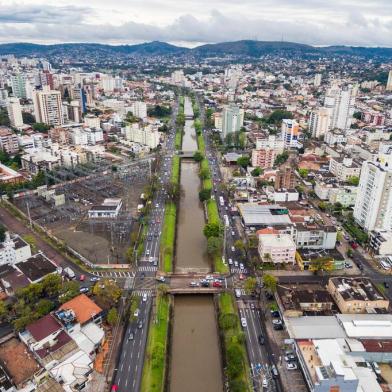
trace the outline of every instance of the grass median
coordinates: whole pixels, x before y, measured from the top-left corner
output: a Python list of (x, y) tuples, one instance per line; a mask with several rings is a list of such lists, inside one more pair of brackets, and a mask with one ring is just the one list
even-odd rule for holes
[(144, 363), (141, 388), (141, 392), (162, 392), (164, 389), (167, 364), (168, 332), (169, 327), (170, 305), (170, 298), (168, 295), (158, 294), (156, 298), (156, 313), (152, 315), (149, 332), (146, 350), (146, 355)]
[(223, 338), (223, 345), (226, 373), (231, 391), (253, 391), (249, 377), (250, 371), (245, 343), (245, 335), (241, 328), (239, 317), (232, 294), (228, 293), (221, 293), (219, 296), (219, 325)]

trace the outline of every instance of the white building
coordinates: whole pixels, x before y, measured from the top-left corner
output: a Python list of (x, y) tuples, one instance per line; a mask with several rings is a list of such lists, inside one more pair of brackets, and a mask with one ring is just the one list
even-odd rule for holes
[(136, 117), (137, 117), (143, 120), (147, 118), (147, 107), (146, 103), (141, 101), (136, 101), (138, 102), (133, 102), (131, 108), (132, 114)]
[(368, 231), (376, 230), (392, 230), (392, 168), (386, 163), (365, 161), (362, 166), (358, 193), (356, 203), (354, 209), (354, 218), (359, 225)]
[(144, 127), (140, 127), (138, 123), (132, 123), (134, 124), (127, 125), (125, 129), (125, 134), (126, 140), (145, 145), (152, 149), (157, 147), (160, 142), (160, 134), (158, 130), (154, 128), (150, 125)]
[(35, 116), (37, 122), (41, 122), (49, 125), (58, 126), (63, 124), (64, 122), (62, 104), (61, 95), (60, 91), (52, 90), (47, 89), (49, 88), (45, 88), (41, 91), (35, 91), (33, 95), (34, 112)]
[(224, 108), (222, 114), (222, 127), (223, 139), (230, 133), (241, 131), (240, 130), (243, 125), (244, 119), (244, 110), (234, 105), (229, 105)]
[(330, 122), (330, 114), (327, 108), (319, 108), (318, 110), (314, 111), (311, 112), (309, 120), (309, 129), (311, 133), (313, 138), (318, 138), (322, 136), (328, 131)]
[(175, 70), (171, 75), (171, 82), (174, 84), (179, 85), (183, 85), (185, 82), (185, 78), (183, 70)]
[(5, 235), (5, 240), (0, 245), (0, 265), (4, 265), (9, 264), (13, 265), (17, 263), (22, 262), (26, 260), (32, 256), (31, 251), (30, 245), (23, 240), (19, 235), (6, 232)]
[(256, 138), (256, 150), (265, 149), (274, 149), (277, 154), (281, 154), (283, 152), (284, 148), (284, 141), (280, 139), (274, 135), (269, 135), (268, 138), (259, 138), (261, 137)]
[(389, 73), (388, 80), (386, 86), (386, 90), (388, 91), (392, 91), (392, 70), (390, 70)]
[(330, 129), (334, 129), (336, 128), (344, 130), (350, 128), (354, 111), (355, 100), (357, 93), (357, 86), (350, 85), (342, 88), (334, 84), (327, 92), (325, 97), (324, 106), (326, 108), (330, 111)]
[(18, 73), (11, 76), (11, 83), (13, 96), (19, 98), (27, 98), (26, 95), (26, 75), (24, 74)]
[(292, 119), (284, 119), (282, 122), (281, 130), (282, 134), (282, 139), (286, 148), (300, 148), (302, 144), (298, 142), (299, 137), (299, 125), (297, 121)]
[(93, 115), (86, 115), (84, 118), (84, 123), (87, 127), (92, 128), (100, 128), (100, 121), (99, 117), (97, 117)]
[(295, 258), (296, 247), (294, 242), (289, 234), (277, 234), (275, 230), (270, 228), (266, 229), (260, 230), (256, 233), (258, 233), (258, 237), (259, 243), (258, 248), (259, 254), (263, 262), (271, 262), (275, 264), (289, 263), (294, 264)]
[(314, 87), (319, 87), (321, 84), (322, 79), (322, 75), (320, 73), (316, 73), (318, 74), (315, 74), (314, 79), (314, 83), (313, 81)]
[(88, 214), (89, 218), (116, 218), (118, 215), (122, 207), (122, 200), (118, 198), (114, 198), (112, 199), (105, 199), (101, 205), (96, 205), (91, 208), (88, 212)]
[(352, 158), (345, 157), (341, 157), (337, 158), (331, 157), (329, 165), (329, 171), (340, 181), (345, 182), (351, 177), (359, 177), (361, 172), (361, 168), (359, 164), (355, 162)]
[(343, 132), (339, 130), (335, 129), (333, 130), (327, 131), (324, 136), (324, 140), (328, 145), (332, 146), (336, 144), (339, 144), (346, 143), (347, 139), (347, 138)]
[(7, 110), (11, 126), (15, 128), (19, 128), (23, 126), (23, 120), (21, 107), (20, 103), (19, 98), (10, 98), (8, 99)]

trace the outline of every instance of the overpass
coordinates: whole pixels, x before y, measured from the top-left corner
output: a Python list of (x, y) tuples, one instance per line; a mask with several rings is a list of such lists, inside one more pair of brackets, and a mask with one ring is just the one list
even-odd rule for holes
[(169, 288), (167, 292), (173, 295), (178, 295), (197, 294), (217, 294), (224, 291), (224, 289), (222, 288), (210, 287), (191, 287), (187, 286), (189, 287), (173, 288)]

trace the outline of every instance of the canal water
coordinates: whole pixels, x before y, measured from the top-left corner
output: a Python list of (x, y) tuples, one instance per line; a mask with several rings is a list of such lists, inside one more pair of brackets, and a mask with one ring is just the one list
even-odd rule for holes
[[(172, 331), (170, 363), (170, 392), (218, 392), (223, 390), (222, 377), (222, 368), (219, 345), (218, 329), (212, 295), (177, 295), (174, 301), (174, 317), (172, 323)], [(205, 222), (203, 208), (198, 198), (198, 193), (200, 189), (200, 180), (198, 176), (199, 165), (195, 162), (183, 159), (181, 163), (181, 182), (182, 194), (180, 202), (177, 231), (176, 247), (175, 272), (180, 273), (185, 272), (189, 269), (211, 270), (211, 263), (206, 252), (206, 240), (202, 232)], [(191, 120), (187, 120), (184, 128), (183, 151), (197, 151), (196, 133)]]

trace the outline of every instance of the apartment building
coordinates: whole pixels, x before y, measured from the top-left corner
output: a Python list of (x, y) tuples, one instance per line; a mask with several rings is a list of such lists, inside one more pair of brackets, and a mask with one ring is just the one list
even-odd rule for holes
[(37, 122), (41, 122), (51, 126), (58, 126), (64, 124), (63, 113), (63, 109), (62, 104), (61, 95), (60, 91), (54, 90), (50, 90), (47, 85), (42, 91), (34, 90), (33, 97), (34, 111), (35, 117)]
[(295, 256), (296, 248), (295, 244), (289, 234), (280, 234), (277, 230), (270, 228), (265, 228), (267, 229), (262, 229), (257, 232), (259, 242), (258, 249), (259, 255), (263, 263), (264, 262), (276, 264), (294, 264), (295, 260)]
[(19, 150), (18, 138), (16, 134), (15, 134), (7, 127), (0, 127), (0, 149), (8, 154), (12, 155), (18, 152)]
[(359, 177), (361, 172), (361, 166), (355, 161), (351, 158), (345, 157), (331, 157), (329, 165), (329, 171), (336, 177), (338, 181), (346, 182), (350, 177)]

